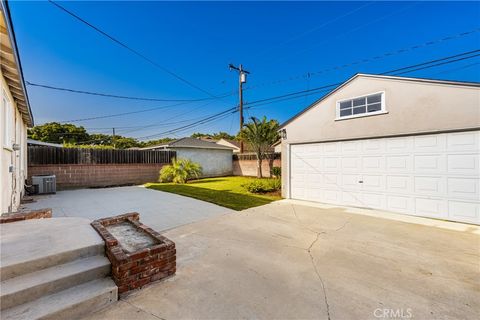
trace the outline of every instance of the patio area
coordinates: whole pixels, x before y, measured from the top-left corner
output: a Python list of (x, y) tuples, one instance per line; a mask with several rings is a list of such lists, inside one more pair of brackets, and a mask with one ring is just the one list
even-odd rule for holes
[(394, 314), (417, 319), (476, 319), (480, 311), (479, 263), (480, 259), (480, 227), (471, 225), (398, 215), (362, 209), (315, 205), (283, 200), (267, 205), (209, 219), (170, 230), (163, 234), (175, 242), (177, 247), (177, 274), (168, 280), (151, 285), (86, 318), (90, 320), (97, 319), (286, 319), (375, 319)]
[(234, 212), (233, 210), (195, 199), (174, 194), (152, 190), (139, 186), (90, 189), (81, 189), (60, 191), (55, 194), (34, 196), (36, 202), (25, 204), (26, 209), (53, 208), (53, 217), (80, 217), (92, 220), (121, 214), (129, 212), (138, 212), (143, 223), (158, 231), (162, 231), (201, 220)]

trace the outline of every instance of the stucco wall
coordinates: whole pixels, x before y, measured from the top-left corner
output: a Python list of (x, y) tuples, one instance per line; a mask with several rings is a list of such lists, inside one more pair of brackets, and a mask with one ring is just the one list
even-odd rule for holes
[(172, 148), (172, 150), (176, 150), (178, 158), (184, 158), (189, 159), (201, 165), (204, 177), (222, 176), (231, 175), (232, 173), (232, 150), (211, 149), (191, 148)]
[[(450, 130), (454, 129), (473, 128), (480, 126), (480, 88), (387, 79), (358, 77), (286, 126), (287, 136), (286, 143), (372, 137), (411, 133)], [(374, 93), (380, 91), (385, 91), (386, 114), (336, 121), (336, 101)]]
[[(336, 140), (410, 134), (426, 132), (438, 132), (461, 129), (476, 128), (480, 127), (480, 88), (388, 79), (358, 77), (348, 84), (285, 126), (287, 137), (282, 143), (282, 173), (283, 177), (282, 196), (288, 197), (289, 167), (289, 145), (293, 143), (318, 142)], [(336, 121), (336, 107), (337, 101), (374, 93), (380, 91), (385, 91), (385, 104), (387, 113), (373, 116), (362, 117)]]
[[(19, 112), (13, 99), (3, 76), (0, 71), (0, 85), (1, 89), (0, 94), (0, 156), (0, 213), (17, 210), (24, 191), (24, 182), (27, 172), (26, 154), (27, 150), (26, 138), (27, 134), (27, 128)], [(7, 98), (10, 102), (12, 106), (12, 117), (10, 129), (10, 134), (12, 141), (6, 142), (4, 131), (5, 115), (3, 103), (1, 99), (4, 91)], [(12, 150), (12, 144), (19, 144), (21, 148), (17, 151)], [(9, 166), (13, 166), (13, 172), (9, 172)]]

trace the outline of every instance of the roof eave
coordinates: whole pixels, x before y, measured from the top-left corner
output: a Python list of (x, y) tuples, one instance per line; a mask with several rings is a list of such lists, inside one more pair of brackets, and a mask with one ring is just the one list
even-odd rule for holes
[(18, 50), (14, 29), (9, 6), (7, 0), (0, 0), (1, 8), (4, 13), (5, 18), (5, 22), (7, 26), (7, 30), (12, 44), (13, 55), (18, 69), (19, 75), (20, 80), (25, 99), (25, 103), (27, 107), (28, 111), (29, 121), (26, 125), (30, 127), (34, 126), (34, 120), (28, 96), (28, 92), (27, 92), (23, 75), (23, 72)]

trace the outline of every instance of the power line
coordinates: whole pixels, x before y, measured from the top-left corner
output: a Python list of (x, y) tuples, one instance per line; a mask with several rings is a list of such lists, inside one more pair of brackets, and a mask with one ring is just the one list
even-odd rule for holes
[(427, 41), (422, 43), (388, 52), (368, 58), (363, 59), (354, 61), (346, 64), (335, 66), (327, 68), (314, 72), (310, 72), (303, 74), (279, 80), (272, 81), (270, 82), (266, 82), (244, 88), (244, 90), (250, 90), (256, 88), (270, 85), (274, 85), (287, 82), (301, 79), (305, 79), (307, 75), (312, 76), (316, 76), (325, 73), (361, 64), (379, 60), (388, 57), (419, 49), (439, 43), (456, 39), (470, 35), (475, 33), (480, 32), (480, 27), (475, 29), (444, 37), (439, 39)]
[[(418, 67), (423, 65), (423, 67), (403, 72), (401, 74), (425, 69), (435, 67), (441, 65), (457, 62), (459, 61), (473, 58), (479, 55), (474, 53), (480, 52), (480, 49), (470, 51), (438, 59), (432, 60), (402, 68), (396, 69), (381, 73), (383, 75), (390, 74), (401, 70), (405, 70)], [(298, 95), (316, 91), (328, 88), (335, 87), (342, 84), (344, 82), (335, 83), (314, 88), (307, 90), (298, 91), (277, 96), (266, 98), (245, 103), (245, 105), (253, 105), (259, 103)], [(431, 65), (430, 64), (441, 61), (444, 61), (439, 64), (435, 64)], [(463, 57), (461, 58), (452, 60), (454, 58), (458, 57)], [(452, 61), (445, 61), (447, 60), (451, 60)]]
[(191, 87), (196, 89), (212, 97), (216, 97), (216, 96), (194, 84), (186, 79), (163, 66), (157, 63), (136, 50), (105, 32), (100, 29), (64, 7), (52, 0), (47, 0), (52, 4), (66, 13), (88, 26), (109, 39), (124, 48), (146, 61), (157, 68), (183, 82)]
[(80, 90), (53, 86), (37, 83), (33, 83), (26, 80), (27, 85), (41, 88), (62, 91), (90, 95), (106, 97), (123, 99), (134, 100), (148, 101), (171, 102), (196, 101), (200, 101), (212, 99), (213, 98), (189, 99), (168, 99), (150, 98), (130, 96), (126, 96), (96, 92)]
[(231, 107), (233, 108), (230, 108), (215, 114), (189, 124), (183, 126), (155, 134), (150, 135), (141, 137), (137, 137), (137, 139), (141, 139), (142, 140), (154, 137), (172, 133), (179, 131), (183, 129), (189, 129), (196, 126), (197, 124), (201, 124), (215, 120), (220, 117), (226, 114), (234, 113), (238, 111), (236, 107)]
[(67, 123), (78, 122), (94, 120), (106, 118), (116, 117), (126, 115), (141, 113), (148, 112), (156, 110), (164, 109), (182, 105), (190, 103), (191, 102), (182, 102), (176, 104), (164, 106), (155, 107), (151, 108), (134, 111), (119, 113), (100, 116), (89, 117), (85, 118), (75, 119), (60, 121), (60, 123)]
[[(417, 71), (422, 69), (426, 69), (450, 63), (473, 58), (479, 55), (479, 54), (472, 55), (472, 53), (476, 53), (480, 51), (480, 49), (458, 54), (438, 59), (431, 60), (421, 63), (402, 68), (401, 69), (405, 71), (402, 73)], [(283, 101), (298, 98), (307, 95), (317, 94), (321, 91), (326, 91), (333, 87), (340, 86), (343, 82), (331, 84), (311, 89), (294, 92), (278, 96), (257, 100), (244, 104), (248, 105), (247, 109), (254, 108), (252, 105), (256, 105), (258, 107), (260, 103), (267, 104), (267, 101), (278, 100), (270, 103)], [(233, 107), (216, 114), (190, 124), (184, 126), (148, 136), (140, 137), (137, 139), (147, 139), (153, 137), (176, 132), (195, 127), (197, 124), (201, 124), (212, 121), (219, 120), (218, 117), (230, 113), (235, 113), (238, 111), (236, 107)], [(385, 74), (392, 73), (398, 71), (399, 69), (395, 69), (382, 73)], [(406, 72), (407, 68), (414, 68), (411, 70)], [(464, 57), (452, 60), (452, 58), (455, 58), (463, 56)], [(444, 61), (449, 60), (451, 61)]]

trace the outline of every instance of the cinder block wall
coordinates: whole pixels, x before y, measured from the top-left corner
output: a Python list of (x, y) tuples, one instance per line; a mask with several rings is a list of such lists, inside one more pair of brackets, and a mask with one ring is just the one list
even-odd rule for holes
[[(233, 160), (233, 175), (238, 176), (257, 176), (257, 160)], [(262, 171), (263, 177), (270, 177), (270, 172), (273, 167), (281, 167), (281, 159), (270, 160), (266, 159), (262, 161)]]
[(28, 177), (30, 182), (32, 175), (52, 174), (56, 175), (58, 190), (74, 188), (97, 187), (115, 186), (119, 185), (140, 184), (158, 181), (159, 173), (164, 164), (55, 164), (53, 165), (32, 165), (28, 167)]

